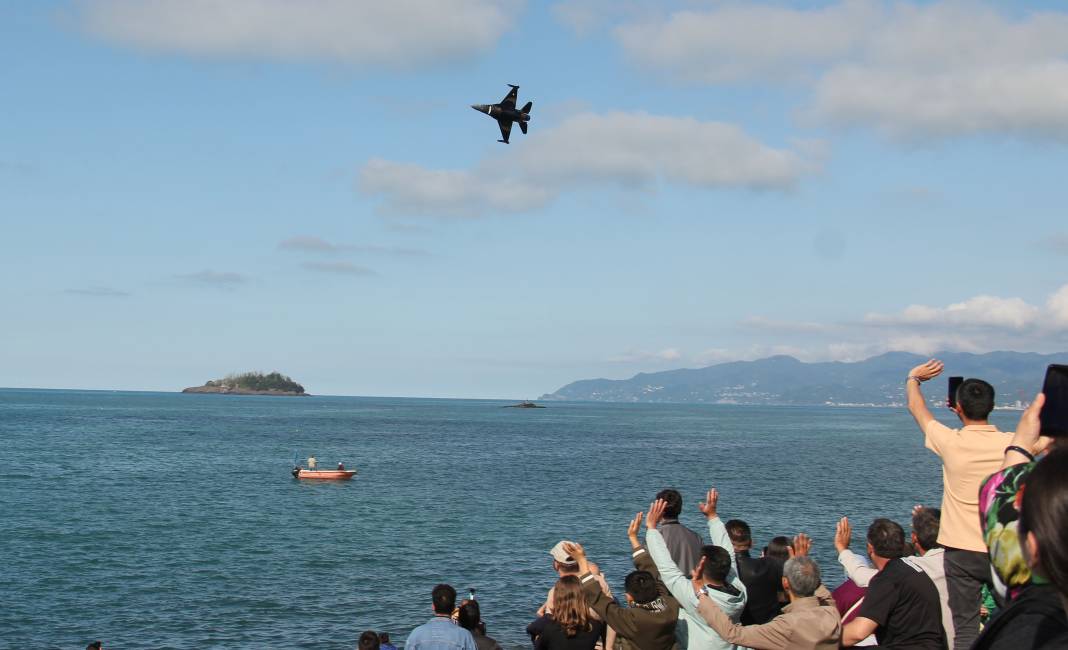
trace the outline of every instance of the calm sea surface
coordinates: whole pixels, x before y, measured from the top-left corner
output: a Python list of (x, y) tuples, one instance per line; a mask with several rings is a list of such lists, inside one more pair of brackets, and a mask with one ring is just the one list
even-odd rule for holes
[[(6, 468), (0, 474), (1, 648), (81, 648), (98, 637), (110, 648), (352, 648), (361, 630), (389, 630), (397, 641), (430, 617), (429, 592), (438, 581), (476, 590), (490, 634), (507, 647), (526, 646), (524, 629), (555, 579), (547, 549), (564, 537), (583, 542), (619, 594), (629, 566), (628, 521), (661, 487), (677, 486), (686, 500), (683, 522), (704, 533), (696, 503), (710, 485), (721, 490), (720, 514), (748, 520), (761, 547), (771, 536), (806, 531), (815, 538), (815, 554), (830, 585), (842, 579), (831, 544), (836, 519), (849, 514), (862, 531), (874, 516), (888, 516), (907, 525), (911, 505), (939, 503), (940, 467), (904, 409), (872, 409), (550, 403), (548, 409), (505, 409), (493, 401), (319, 397), (287, 398), (111, 392), (0, 390), (0, 443)], [(315, 484), (290, 477), (294, 453), (360, 470), (353, 482)], [(1019, 414), (996, 412), (994, 422), (1011, 430)]]

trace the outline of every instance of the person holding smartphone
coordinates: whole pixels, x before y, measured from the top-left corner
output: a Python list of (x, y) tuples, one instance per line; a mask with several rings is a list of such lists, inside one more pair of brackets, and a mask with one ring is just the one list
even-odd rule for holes
[(1013, 434), (1000, 431), (987, 420), (994, 407), (995, 391), (990, 384), (980, 379), (966, 378), (955, 391), (956, 404), (951, 408), (962, 424), (961, 428), (952, 428), (938, 421), (930, 411), (921, 390), (921, 385), (943, 373), (944, 365), (940, 360), (932, 359), (915, 367), (907, 374), (906, 385), (909, 410), (924, 434), (926, 447), (941, 457), (943, 469), (942, 514), (937, 542), (945, 548), (944, 561), (947, 588), (955, 635), (953, 648), (969, 649), (978, 637), (981, 587), (984, 583), (993, 587), (987, 546), (980, 524), (978, 495), (981, 481), (1000, 469)]

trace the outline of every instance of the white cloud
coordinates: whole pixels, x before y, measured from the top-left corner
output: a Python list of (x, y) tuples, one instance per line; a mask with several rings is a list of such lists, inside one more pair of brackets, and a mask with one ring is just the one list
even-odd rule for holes
[(664, 18), (631, 22), (617, 28), (614, 36), (630, 57), (640, 65), (694, 83), (789, 80), (811, 85), (812, 97), (803, 112), (810, 119), (831, 124), (871, 126), (892, 135), (938, 137), (982, 133), (1068, 137), (1068, 12), (1032, 12), (1019, 15), (1001, 6), (970, 2), (892, 3), (873, 0), (846, 0), (824, 7), (801, 9), (753, 3), (727, 3), (703, 10), (677, 11)]
[(430, 170), (418, 165), (373, 159), (359, 173), (358, 188), (362, 193), (383, 198), (382, 211), (388, 214), (424, 214), (444, 216), (471, 216), (528, 211), (544, 207), (564, 191), (599, 186), (656, 188), (660, 184), (682, 185), (704, 189), (735, 188), (758, 190), (789, 190), (805, 174), (818, 168), (813, 146), (798, 144), (798, 151), (774, 148), (757, 141), (735, 125), (637, 113), (614, 112), (602, 115), (586, 113), (571, 116), (556, 127), (533, 132), (504, 165), (501, 158), (490, 157), (471, 170)]
[(933, 307), (922, 305), (912, 305), (905, 308), (901, 313), (888, 315), (873, 313), (864, 317), (867, 323), (879, 325), (937, 326), (959, 328), (979, 328), (983, 327), (1019, 330), (1038, 325), (1043, 311), (1038, 307), (1031, 305), (1019, 298), (1003, 298), (992, 296), (980, 295), (962, 302), (951, 304), (945, 307)]
[(676, 362), (683, 358), (683, 354), (678, 348), (670, 347), (654, 352), (638, 349), (631, 349), (626, 352), (609, 357), (607, 361), (611, 363), (624, 363), (647, 362), (661, 363)]
[(111, 42), (147, 50), (206, 56), (297, 61), (310, 60), (329, 61), (360, 66), (378, 66), (401, 69), (466, 59), (491, 50), (512, 25), (520, 2), (508, 0), (391, 0), (387, 2), (368, 2), (360, 0), (115, 0), (83, 0), (78, 17), (87, 33)]
[(425, 257), (430, 255), (427, 251), (420, 249), (400, 247), (385, 246), (373, 244), (360, 245), (332, 243), (319, 237), (309, 236), (295, 236), (279, 242), (278, 249), (287, 251), (322, 254), (362, 253), (394, 256), (401, 257)]

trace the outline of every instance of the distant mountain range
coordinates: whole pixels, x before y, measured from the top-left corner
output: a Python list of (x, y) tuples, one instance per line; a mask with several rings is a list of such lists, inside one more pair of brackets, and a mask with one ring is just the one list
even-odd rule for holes
[[(698, 369), (683, 369), (639, 374), (624, 380), (594, 379), (576, 381), (540, 398), (544, 400), (573, 400), (619, 402), (713, 403), (781, 405), (897, 405), (905, 403), (904, 384), (908, 371), (930, 357), (902, 352), (891, 352), (857, 362), (832, 362), (806, 363), (789, 356), (775, 356), (759, 360), (724, 363)], [(1049, 354), (1002, 352), (979, 354), (942, 352), (932, 355), (946, 363), (944, 374), (924, 386), (927, 399), (945, 399), (948, 375), (983, 378), (995, 387), (998, 406), (1014, 406), (1018, 402), (1029, 402), (1041, 388), (1047, 364), (1068, 362), (1068, 353)]]

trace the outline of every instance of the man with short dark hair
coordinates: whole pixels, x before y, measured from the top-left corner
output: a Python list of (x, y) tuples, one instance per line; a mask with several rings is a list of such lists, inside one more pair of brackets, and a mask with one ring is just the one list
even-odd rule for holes
[(683, 501), (681, 494), (676, 490), (671, 488), (662, 490), (656, 495), (655, 500), (663, 500), (666, 504), (663, 518), (658, 529), (674, 562), (684, 574), (689, 575), (696, 566), (701, 557), (703, 542), (700, 535), (679, 522), (678, 518), (682, 511)]
[(671, 650), (675, 644), (675, 630), (678, 613), (678, 604), (660, 579), (657, 570), (648, 553), (641, 545), (637, 536), (642, 514), (638, 513), (628, 528), (628, 536), (633, 552), (631, 558), (636, 569), (625, 578), (625, 593), (628, 607), (622, 607), (600, 589), (590, 571), (590, 564), (581, 545), (571, 543), (566, 547), (571, 555), (577, 559), (582, 577), (583, 590), (591, 606), (607, 624), (614, 630), (626, 650)]
[(766, 557), (751, 558), (752, 538), (751, 529), (745, 521), (733, 519), (726, 522), (725, 526), (732, 544), (738, 567), (739, 576), (747, 591), (747, 601), (740, 620), (742, 625), (764, 624), (775, 618), (783, 609), (779, 599), (782, 577), (782, 565), (778, 562)]
[(843, 627), (841, 645), (849, 648), (874, 633), (880, 646), (918, 650), (942, 650), (945, 646), (945, 636), (941, 620), (938, 592), (930, 578), (919, 568), (901, 560), (906, 548), (903, 529), (893, 521), (881, 518), (875, 520), (867, 530), (868, 553), (878, 573), (872, 578), (857, 617)]
[(380, 640), (378, 634), (373, 631), (365, 631), (360, 636), (358, 640), (358, 650), (380, 650)]
[(837, 650), (842, 630), (841, 620), (833, 596), (822, 584), (819, 566), (807, 556), (812, 542), (802, 533), (794, 540), (795, 554), (784, 564), (782, 584), (790, 602), (780, 614), (767, 624), (745, 625), (733, 623), (725, 613), (708, 598), (704, 591), (699, 591), (698, 613), (723, 639), (738, 646), (760, 650)]
[(926, 403), (919, 385), (943, 373), (944, 364), (934, 358), (910, 370), (906, 382), (908, 409), (925, 435), (925, 446), (940, 457), (943, 465), (943, 495), (938, 543), (945, 547), (944, 559), (947, 588), (955, 635), (954, 647), (963, 650), (971, 647), (978, 635), (980, 594), (983, 583), (992, 586), (988, 551), (981, 528), (978, 501), (979, 488), (983, 479), (1000, 470), (1013, 434), (1000, 431), (987, 421), (995, 403), (995, 391), (989, 383), (979, 379), (965, 379), (957, 389), (953, 410), (964, 426), (954, 430), (936, 420)]
[(474, 639), (468, 631), (455, 625), (451, 617), (455, 608), (456, 590), (448, 584), (439, 584), (432, 590), (432, 606), (435, 618), (413, 630), (405, 642), (405, 650), (477, 650)]
[[(918, 505), (913, 508), (911, 541), (916, 554), (901, 560), (918, 568), (930, 577), (938, 591), (943, 627), (946, 636), (948, 650), (954, 650), (954, 637), (953, 618), (949, 605), (944, 563), (944, 549), (938, 546), (937, 541), (941, 511), (936, 508), (926, 508)], [(838, 558), (848, 576), (858, 587), (867, 588), (871, 580), (878, 574), (878, 570), (870, 566), (850, 550), (851, 526), (847, 518), (842, 518), (838, 523), (835, 538), (835, 546), (839, 553)]]

